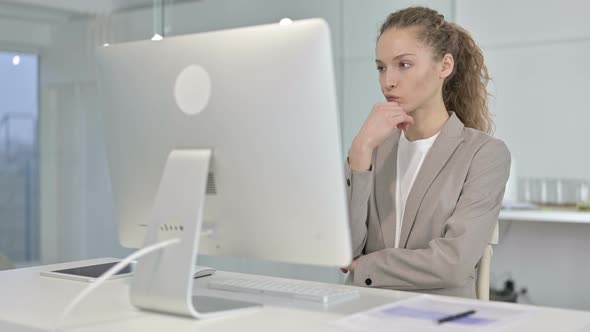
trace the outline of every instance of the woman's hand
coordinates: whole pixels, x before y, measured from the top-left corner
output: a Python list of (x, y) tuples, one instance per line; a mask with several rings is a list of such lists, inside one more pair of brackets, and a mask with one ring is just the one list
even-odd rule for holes
[(391, 134), (393, 129), (398, 128), (405, 130), (414, 122), (413, 118), (407, 114), (399, 104), (395, 102), (385, 102), (375, 104), (372, 110), (359, 131), (352, 144), (349, 156), (349, 164), (351, 169), (368, 171), (370, 167), (373, 150), (383, 143)]
[(358, 259), (358, 257), (354, 259), (353, 260), (350, 264), (350, 265), (346, 267), (340, 268), (341, 272), (346, 273), (350, 271), (350, 272), (354, 272), (354, 271), (356, 268), (356, 263)]

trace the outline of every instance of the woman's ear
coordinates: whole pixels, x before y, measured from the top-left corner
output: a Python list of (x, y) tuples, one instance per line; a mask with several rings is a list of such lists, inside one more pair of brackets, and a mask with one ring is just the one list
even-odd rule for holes
[(453, 56), (449, 53), (448, 53), (443, 56), (441, 63), (440, 79), (444, 79), (448, 77), (452, 74), (454, 66), (454, 60)]

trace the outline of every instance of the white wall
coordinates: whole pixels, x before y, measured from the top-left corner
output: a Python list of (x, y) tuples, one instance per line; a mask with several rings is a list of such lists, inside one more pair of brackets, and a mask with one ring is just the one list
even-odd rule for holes
[(51, 25), (45, 23), (27, 22), (15, 19), (0, 17), (0, 45), (15, 45), (19, 47), (25, 45), (28, 47), (41, 47), (50, 45), (51, 41)]
[[(495, 95), (491, 110), (496, 114), (497, 136), (506, 141), (516, 162), (518, 176), (590, 179), (589, 130), (590, 118), (586, 98), (590, 92), (590, 63), (590, 25), (586, 16), (590, 9), (590, 2), (581, 0), (570, 0), (547, 2), (528, 0), (510, 1), (458, 0), (456, 4), (457, 21), (471, 32), (482, 46), (493, 82), (491, 89)], [(501, 233), (507, 230), (495, 252), (492, 269), (499, 287), (510, 273), (518, 285), (528, 287), (531, 299), (538, 304), (590, 310), (590, 267), (587, 253), (590, 252), (590, 225), (546, 224), (525, 222), (513, 224), (510, 228), (506, 223), (501, 223)]]
[(586, 99), (590, 89), (587, 78), (590, 73), (590, 27), (586, 15), (590, 7), (588, 1), (572, 0), (557, 2), (541, 2), (529, 0), (511, 1), (459, 0), (457, 4), (457, 21), (469, 29), (484, 48), (487, 62), (493, 82), (492, 87), (496, 98), (491, 110), (496, 114), (497, 135), (506, 140), (518, 165), (517, 173), (537, 177), (581, 178), (590, 180), (590, 154), (586, 153), (590, 139), (587, 129), (590, 119)]
[(590, 267), (588, 255), (590, 251), (590, 224), (569, 224), (514, 221), (514, 222), (500, 222), (500, 244), (495, 247), (492, 260), (491, 277), (492, 286), (501, 289), (505, 280), (512, 278), (515, 282), (517, 290), (525, 286), (528, 290), (530, 302), (525, 298), (518, 299), (522, 303), (531, 303), (537, 305), (560, 307), (582, 310), (590, 310)]

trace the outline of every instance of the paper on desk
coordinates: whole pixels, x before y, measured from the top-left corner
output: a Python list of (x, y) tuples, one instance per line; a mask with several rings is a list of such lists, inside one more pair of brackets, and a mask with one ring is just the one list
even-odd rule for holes
[[(360, 330), (375, 331), (403, 331), (412, 332), (435, 331), (439, 332), (454, 331), (495, 331), (507, 325), (523, 319), (530, 315), (536, 309), (527, 307), (520, 307), (504, 303), (490, 302), (480, 302), (472, 300), (433, 297), (429, 295), (420, 295), (408, 299), (385, 305), (346, 317), (335, 322), (339, 326)], [(476, 310), (475, 314), (458, 320), (441, 324), (436, 323), (438, 319), (454, 314), (467, 311), (468, 310)]]

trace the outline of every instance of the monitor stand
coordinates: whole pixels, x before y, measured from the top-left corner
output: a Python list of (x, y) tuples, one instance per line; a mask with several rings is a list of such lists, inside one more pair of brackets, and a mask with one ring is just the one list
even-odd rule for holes
[(203, 296), (193, 296), (193, 284), (194, 264), (196, 260), (202, 222), (207, 180), (212, 150), (173, 150), (168, 157), (155, 199), (154, 208), (147, 230), (144, 245), (150, 245), (158, 242), (180, 237), (180, 242), (139, 259), (130, 288), (130, 299), (132, 304), (140, 309), (197, 318), (204, 318), (229, 314), (234, 312), (254, 309), (260, 307), (260, 304)]

